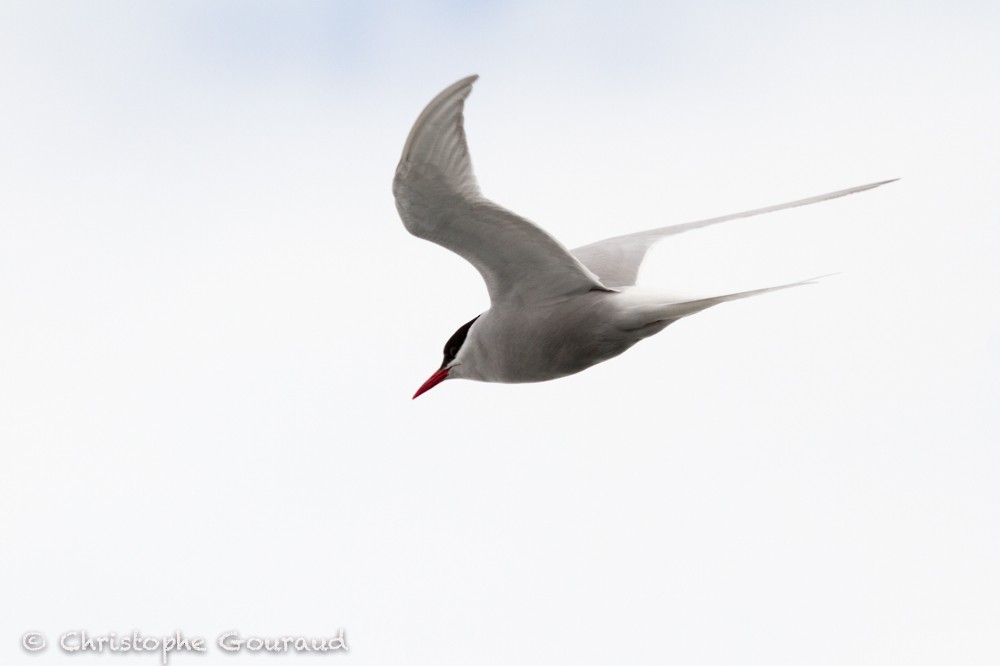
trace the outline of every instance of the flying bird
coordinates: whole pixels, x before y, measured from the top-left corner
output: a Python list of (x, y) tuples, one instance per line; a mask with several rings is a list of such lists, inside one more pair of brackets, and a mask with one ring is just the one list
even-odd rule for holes
[(490, 298), (490, 308), (459, 328), (446, 343), (441, 367), (415, 392), (413, 399), (445, 380), (458, 378), (505, 383), (541, 382), (574, 374), (618, 355), (676, 321), (724, 302), (810, 283), (816, 278), (777, 286), (690, 300), (657, 289), (635, 286), (639, 268), (650, 247), (667, 236), (727, 221), (824, 201), (874, 188), (892, 181), (882, 181), (745, 212), (613, 237), (570, 250), (535, 224), (482, 196), (473, 171), (463, 125), (463, 105), (478, 77), (473, 75), (456, 82), (433, 99), (418, 117), (404, 145), (392, 187), (397, 209), (408, 232), (449, 249), (469, 261), (483, 276)]

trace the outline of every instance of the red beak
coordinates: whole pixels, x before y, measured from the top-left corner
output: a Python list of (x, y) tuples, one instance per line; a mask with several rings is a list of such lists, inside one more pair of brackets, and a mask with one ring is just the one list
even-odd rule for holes
[(446, 379), (449, 373), (449, 368), (442, 368), (435, 372), (428, 380), (423, 383), (413, 396), (412, 400), (415, 399), (423, 393), (429, 390)]

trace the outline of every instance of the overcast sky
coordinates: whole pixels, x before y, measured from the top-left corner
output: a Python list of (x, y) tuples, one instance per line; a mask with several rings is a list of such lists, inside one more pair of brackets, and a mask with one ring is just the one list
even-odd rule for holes
[[(208, 655), (176, 654), (169, 663), (217, 663), (217, 635), (322, 637), (346, 630), (352, 664), (964, 664), (1000, 662), (1000, 423), (1000, 237), (999, 10), (994, 2), (377, 2), (5, 2), (0, 5), (0, 582), (0, 654), (4, 663), (92, 663), (55, 646), (63, 632), (204, 636)], [(470, 147), (483, 192), (574, 246), (621, 233), (744, 210), (887, 178), (903, 180), (860, 195), (671, 238), (649, 256), (642, 282), (705, 295), (839, 272), (821, 284), (727, 304), (680, 322), (612, 361), (566, 379), (531, 386), (449, 381), (413, 402), (410, 395), (439, 364), (441, 347), (456, 328), (489, 306), (480, 276), (460, 258), (405, 233), (389, 187), (405, 136), (422, 107), (445, 86), (473, 72), (482, 75), (466, 107)], [(44, 632), (49, 649), (28, 657), (19, 645), (26, 631)], [(104, 655), (101, 664), (154, 664), (156, 655)]]

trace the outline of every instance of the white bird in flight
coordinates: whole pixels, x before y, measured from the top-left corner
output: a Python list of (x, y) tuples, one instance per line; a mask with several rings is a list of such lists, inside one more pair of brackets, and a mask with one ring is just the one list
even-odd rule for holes
[(473, 172), (463, 126), (463, 106), (478, 76), (473, 75), (456, 82), (433, 99), (418, 117), (406, 141), (393, 183), (396, 207), (408, 232), (451, 250), (469, 261), (483, 276), (491, 299), (490, 309), (460, 327), (445, 344), (442, 366), (415, 392), (413, 399), (445, 380), (459, 378), (491, 382), (517, 383), (546, 381), (570, 375), (617, 356), (641, 340), (659, 332), (677, 320), (723, 302), (810, 283), (816, 278), (794, 283), (692, 300), (659, 290), (635, 286), (639, 268), (650, 246), (667, 236), (739, 218), (743, 218), (824, 201), (878, 187), (891, 179), (749, 211), (609, 238), (571, 250), (536, 225), (482, 196)]

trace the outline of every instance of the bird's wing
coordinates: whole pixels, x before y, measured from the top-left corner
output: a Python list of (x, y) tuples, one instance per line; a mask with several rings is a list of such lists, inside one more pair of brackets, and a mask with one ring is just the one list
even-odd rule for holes
[(623, 235), (603, 240), (571, 250), (573, 255), (598, 276), (604, 285), (610, 288), (617, 288), (634, 285), (641, 264), (647, 252), (656, 242), (668, 236), (736, 219), (749, 217), (824, 201), (871, 189), (893, 181), (886, 180), (776, 205), (718, 217)]
[(452, 85), (431, 101), (418, 118), (407, 139), (393, 184), (396, 206), (406, 228), (414, 235), (438, 244), (458, 254), (473, 264), (483, 276), (493, 303), (512, 303), (520, 305), (593, 289), (608, 290), (597, 277), (553, 237), (529, 221), (497, 205), (481, 195), (473, 173), (463, 126), (463, 106), (477, 76), (470, 76)]

